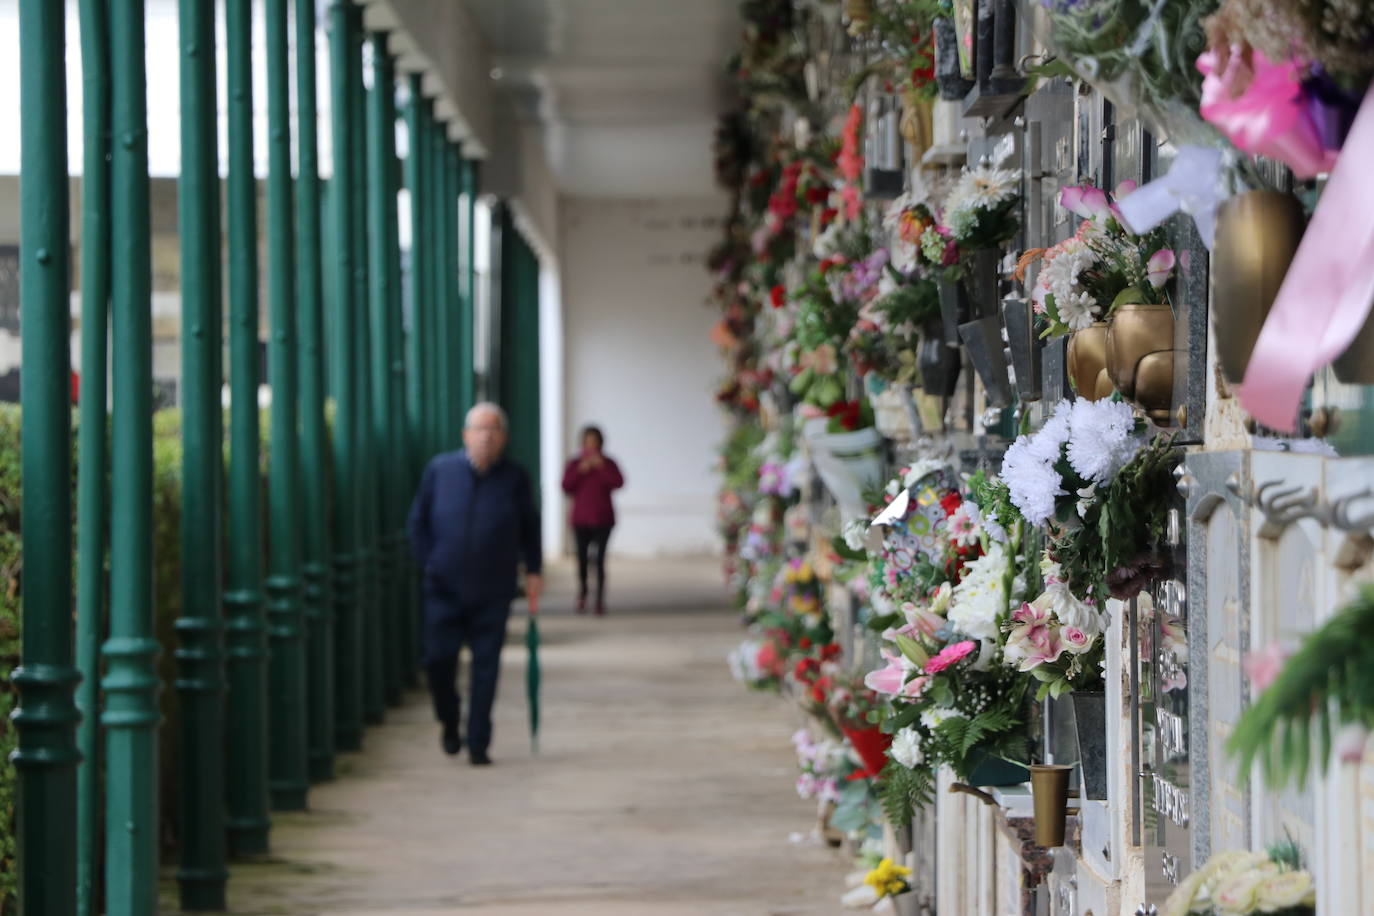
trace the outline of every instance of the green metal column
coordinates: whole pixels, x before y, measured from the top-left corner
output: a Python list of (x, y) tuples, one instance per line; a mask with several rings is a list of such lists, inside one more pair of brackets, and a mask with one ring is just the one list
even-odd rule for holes
[[(424, 242), (426, 185), (424, 160), (427, 148), (423, 133), (423, 98), (421, 94), (421, 75), (414, 73), (408, 77), (408, 95), (405, 116), (407, 131), (407, 156), (403, 165), (409, 204), (410, 242), (407, 293), (407, 332), (405, 338), (405, 402), (407, 459), (407, 493), (413, 495), (428, 455), (425, 436), (427, 360), (428, 352), (425, 341), (429, 334), (425, 301), (428, 247)], [(411, 607), (407, 618), (411, 660), (419, 660), (422, 651), (421, 624), (423, 612), (420, 584), (421, 569), (411, 564), (410, 587)]]
[(72, 619), (69, 242), (64, 45), (65, 7), (63, 0), (31, 0), (20, 5), (21, 284), (23, 441), (22, 446), (22, 547), (25, 567), (22, 600), (22, 659), (12, 678), (21, 696), (14, 718), (19, 743), (13, 761), (18, 773), (18, 861), (21, 899), (25, 914), (59, 916), (76, 912), (76, 772), (79, 759), (75, 736), (78, 713), (72, 696), (79, 676), (73, 664)]
[(258, 329), (258, 278), (256, 192), (253, 164), (251, 0), (227, 0), (226, 11), (228, 102), (228, 221), (230, 344), (230, 443), (226, 612), (229, 693), (228, 704), (228, 823), (231, 854), (246, 855), (265, 853), (269, 847), (266, 676), (266, 646), (263, 610), (261, 555), (262, 548), (259, 411), (257, 397), (260, 369)]
[(335, 740), (338, 751), (358, 750), (362, 744), (362, 648), (358, 596), (359, 500), (356, 455), (359, 386), (356, 376), (355, 349), (360, 349), (354, 260), (362, 254), (354, 250), (352, 233), (356, 220), (353, 189), (356, 121), (350, 100), (351, 58), (357, 52), (348, 0), (332, 0), (329, 10), (331, 121), (334, 173), (329, 194), (333, 229), (331, 250), (334, 272), (331, 335), (330, 385), (336, 408), (332, 431), (334, 536), (333, 543), (335, 621)]
[(267, 234), (270, 334), (268, 347), (269, 377), (272, 395), (269, 470), (270, 522), (270, 573), (265, 582), (270, 644), (269, 682), (270, 696), (270, 795), (276, 810), (304, 810), (308, 785), (306, 745), (306, 665), (300, 594), (298, 507), (300, 481), (296, 365), (295, 254), (294, 250), (288, 10), (290, 0), (265, 0), (266, 68), (268, 124)]
[(325, 420), (324, 337), (321, 278), (321, 205), (318, 166), (316, 51), (316, 0), (295, 0), (299, 161), (297, 185), (297, 243), (299, 379), (301, 435), (301, 520), (303, 607), (307, 636), (307, 752), (311, 781), (329, 780), (333, 775), (334, 730), (333, 705), (333, 616), (329, 592), (328, 505), (325, 492), (328, 432)]
[(475, 249), (475, 205), (477, 193), (478, 161), (464, 158), (460, 160), (459, 242), (458, 261), (460, 291), (459, 326), (458, 338), (462, 359), (457, 394), (459, 404), (460, 434), (462, 419), (475, 400), (474, 347), (474, 317), (476, 313)]
[(81, 715), (78, 744), (82, 759), (77, 775), (77, 911), (84, 916), (92, 916), (98, 909), (97, 882), (100, 843), (99, 688), (100, 645), (105, 636), (107, 519), (105, 500), (108, 468), (107, 439), (108, 428), (107, 389), (110, 276), (109, 172), (110, 116), (108, 6), (104, 0), (82, 0), (79, 10), (82, 54), (83, 112), (83, 141), (81, 265), (81, 365), (78, 482), (76, 654), (81, 677), (75, 700)]
[(500, 288), (499, 351), (500, 402), (510, 416), (511, 426), (508, 453), (529, 472), (537, 502), (540, 494), (540, 375), (539, 348), (539, 262), (536, 254), (517, 229), (509, 206), (503, 204), (500, 209)]
[(393, 540), (393, 592), (387, 599), (387, 614), (395, 629), (396, 641), (393, 647), (401, 690), (415, 686), (417, 656), (412, 650), (418, 625), (414, 602), (415, 578), (406, 535), (405, 525), (412, 494), (410, 474), (411, 461), (406, 420), (406, 376), (398, 198), (401, 166), (396, 149), (397, 122), (394, 64), (390, 60), (392, 91), (386, 98), (385, 122), (388, 128), (383, 137), (389, 190), (387, 196), (387, 266), (390, 276), (390, 302), (387, 313), (389, 326), (387, 359), (389, 367), (388, 400), (391, 423), (386, 462), (389, 514)]
[(122, 0), (111, 4), (112, 135), (111, 174), (113, 376), (112, 459), (111, 517), (112, 521), (110, 634), (103, 651), (107, 666), (104, 682), (107, 763), (106, 820), (106, 908), (109, 913), (152, 914), (157, 907), (158, 847), (158, 679), (155, 665), (159, 649), (154, 630), (152, 578), (152, 423), (150, 201), (149, 194), (143, 1)]
[(433, 452), (444, 452), (454, 447), (451, 437), (454, 400), (451, 343), (453, 321), (450, 277), (453, 272), (454, 247), (448, 234), (451, 205), (447, 156), (448, 143), (445, 126), (436, 119), (431, 136), (431, 178), (434, 194), (432, 221), (435, 256), (432, 260), (435, 325), (433, 348), (435, 366), (433, 395), (437, 409), (434, 417)]
[(179, 637), (176, 684), (183, 713), (181, 731), (181, 862), (177, 873), (183, 910), (223, 910), (226, 904), (224, 661), (221, 607), (223, 487), (221, 247), (217, 134), (216, 65), (214, 6), (199, 0), (181, 0), (179, 5), (181, 168), (178, 196), (181, 257), (182, 433), (183, 437), (181, 547), (182, 612), (176, 626)]
[(417, 483), (428, 456), (426, 430), (428, 373), (426, 340), (430, 334), (427, 318), (426, 298), (429, 272), (426, 216), (428, 187), (425, 161), (427, 153), (424, 125), (424, 101), (421, 92), (422, 80), (420, 74), (412, 73), (408, 80), (408, 96), (405, 117), (407, 129), (407, 155), (404, 165), (409, 204), (410, 235), (408, 299), (408, 332), (406, 338), (406, 412), (412, 488)]
[(402, 619), (395, 609), (398, 605), (396, 502), (405, 498), (395, 490), (393, 473), (400, 417), (392, 412), (392, 311), (394, 307), (391, 235), (396, 215), (392, 144), (395, 134), (394, 101), (394, 63), (388, 54), (386, 33), (372, 33), (370, 40), (372, 55), (372, 86), (367, 99), (368, 235), (372, 361), (372, 434), (377, 471), (378, 548), (376, 558), (377, 610), (386, 609), (379, 619), (380, 638), (374, 649), (381, 663), (386, 703), (396, 705), (402, 694), (398, 622)]
[(449, 331), (445, 341), (448, 370), (446, 381), (449, 394), (449, 411), (446, 417), (447, 437), (446, 448), (452, 449), (460, 447), (464, 414), (467, 408), (462, 399), (462, 380), (469, 368), (469, 360), (463, 348), (464, 336), (462, 320), (466, 307), (462, 292), (461, 274), (462, 250), (459, 228), (459, 199), (462, 189), (461, 161), (456, 143), (445, 142), (444, 208), (445, 238), (447, 244), (446, 267), (444, 275)]
[[(360, 508), (359, 521), (359, 601), (362, 627), (363, 703), (365, 724), (378, 724), (383, 721), (386, 709), (378, 589), (377, 463), (373, 435), (371, 348), (364, 342), (355, 352), (355, 369), (362, 384), (358, 399), (357, 454)], [(361, 6), (355, 5), (350, 12), (356, 46), (351, 58), (350, 100), (354, 122), (363, 128), (356, 137), (352, 164), (354, 205), (357, 218), (352, 228), (355, 257), (355, 289), (358, 327), (370, 334), (369, 311), (368, 216), (369, 206), (366, 137), (366, 96), (362, 65), (364, 44)]]

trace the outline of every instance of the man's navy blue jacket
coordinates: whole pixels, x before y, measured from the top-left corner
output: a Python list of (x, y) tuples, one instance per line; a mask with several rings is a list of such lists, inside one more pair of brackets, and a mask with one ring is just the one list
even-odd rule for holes
[(414, 551), (425, 572), (426, 589), (438, 593), (458, 608), (509, 603), (516, 593), (518, 559), (523, 558), (527, 573), (540, 573), (542, 565), (540, 521), (526, 470), (502, 457), (484, 474), (477, 473), (463, 450), (438, 455), (427, 464), (407, 522)]

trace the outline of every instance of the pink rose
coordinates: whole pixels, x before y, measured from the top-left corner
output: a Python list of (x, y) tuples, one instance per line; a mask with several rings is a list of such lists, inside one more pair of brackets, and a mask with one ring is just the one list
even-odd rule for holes
[(1082, 654), (1086, 652), (1093, 646), (1095, 639), (1084, 631), (1075, 627), (1064, 627), (1061, 632), (1061, 639), (1065, 650), (1073, 654)]

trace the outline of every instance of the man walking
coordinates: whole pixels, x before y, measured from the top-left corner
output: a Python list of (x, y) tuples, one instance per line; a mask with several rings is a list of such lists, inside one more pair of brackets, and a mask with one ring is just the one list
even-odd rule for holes
[(442, 725), (442, 748), (452, 756), (462, 751), (460, 725), (461, 702), (456, 687), (458, 655), (465, 642), (472, 652), (467, 738), (472, 765), (490, 765), (491, 715), (511, 602), (515, 596), (519, 560), (524, 560), (526, 593), (533, 601), (542, 591), (540, 521), (526, 470), (502, 456), (508, 439), (508, 418), (498, 405), (483, 402), (469, 410), (463, 432), (464, 450), (434, 456), (425, 470), (409, 514), (408, 525), (412, 545), (424, 572), (424, 662), (436, 716)]

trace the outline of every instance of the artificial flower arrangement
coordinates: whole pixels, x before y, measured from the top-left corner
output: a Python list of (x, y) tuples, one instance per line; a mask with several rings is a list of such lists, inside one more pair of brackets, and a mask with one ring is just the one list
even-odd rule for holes
[(1216, 854), (1203, 866), (1183, 880), (1167, 900), (1161, 912), (1163, 916), (1248, 916), (1261, 913), (1282, 916), (1313, 916), (1316, 912), (1316, 890), (1311, 874), (1303, 869), (1300, 852), (1290, 840), (1260, 852), (1230, 851)]
[(813, 272), (802, 287), (791, 298), (791, 304), (795, 311), (785, 361), (792, 374), (788, 389), (805, 403), (824, 411), (844, 397), (845, 377), (839, 351), (857, 319), (859, 306), (851, 300), (836, 297), (825, 277), (824, 261), (822, 266)]
[(889, 264), (877, 296), (860, 309), (858, 318), (844, 347), (858, 375), (875, 377), (884, 384), (912, 385), (917, 379), (917, 356), (922, 328), (940, 317), (938, 291), (935, 282), (920, 274), (904, 276)]
[(838, 803), (840, 799), (840, 789), (853, 767), (843, 743), (825, 734), (817, 741), (808, 729), (802, 727), (794, 733), (791, 740), (797, 756), (799, 773), (796, 783), (796, 791), (802, 799), (816, 799), (823, 803)]
[(1005, 634), (1012, 603), (1025, 589), (1016, 569), (1020, 535), (1016, 521), (1008, 531), (997, 518), (960, 491), (952, 472), (934, 462), (909, 469), (896, 483), (894, 499), (876, 521), (884, 530), (882, 548), (872, 556), (879, 575), (874, 589), (886, 596), (896, 611), (870, 620), (870, 627), (882, 631), (884, 667), (868, 673), (865, 684), (889, 699), (882, 730), (892, 735), (889, 764), (882, 776), (882, 798), (894, 824), (909, 818), (912, 808), (930, 803), (939, 766), (947, 763), (961, 780), (993, 784), (1024, 779), (1028, 719), (1025, 707), (1030, 679), (1003, 658)]
[(1035, 698), (1057, 697), (1071, 690), (1100, 690), (1103, 686), (1102, 666), (1105, 653), (1104, 633), (1108, 622), (1105, 612), (1094, 598), (1079, 599), (1068, 585), (1061, 567), (1047, 554), (1041, 559), (1042, 592), (1035, 600), (1022, 604), (1005, 624), (1006, 640), (1003, 650), (1004, 662), (1032, 675), (1040, 684)]
[(1164, 571), (1166, 561), (1162, 550), (1168, 507), (1176, 490), (1171, 472), (1180, 459), (1167, 438), (1146, 439), (1144, 422), (1137, 419), (1129, 406), (1115, 399), (1061, 401), (1039, 431), (1020, 436), (1005, 452), (1000, 476), (1006, 497), (1028, 524), (1046, 530), (1050, 543), (1048, 551), (1071, 594), (1081, 600), (1130, 599)]
[(775, 628), (747, 638), (728, 654), (727, 659), (732, 674), (736, 680), (755, 690), (778, 690), (782, 682), (790, 640), (785, 630)]
[[(952, 239), (962, 252), (999, 247), (1014, 238), (1020, 226), (1019, 211), (1021, 199), (1020, 191), (1022, 174), (1019, 170), (999, 168), (985, 163), (972, 168), (966, 167), (944, 202), (940, 220), (949, 231), (945, 239)], [(943, 254), (947, 242), (939, 238), (931, 238), (932, 247)], [(922, 235), (924, 249), (929, 230)]]
[(1374, 585), (1361, 586), (1354, 600), (1306, 637), (1297, 651), (1286, 657), (1274, 650), (1247, 659), (1252, 684), (1261, 691), (1239, 720), (1228, 742), (1228, 751), (1238, 759), (1240, 778), (1247, 781), (1257, 760), (1267, 784), (1276, 790), (1290, 783), (1305, 785), (1312, 762), (1314, 741), (1318, 766), (1334, 758), (1349, 764), (1363, 761), (1370, 731), (1374, 729), (1374, 652), (1371, 648), (1371, 636), (1374, 632)]
[(1164, 229), (1155, 229), (1142, 235), (1130, 231), (1123, 223), (1117, 204), (1137, 188), (1134, 181), (1123, 181), (1110, 196), (1090, 184), (1061, 189), (1060, 204), (1083, 219), (1075, 235), (1047, 249), (1030, 249), (1022, 255), (1017, 267), (1016, 279), (1023, 279), (1026, 268), (1038, 260), (1041, 266), (1031, 293), (1032, 307), (1043, 323), (1042, 337), (1054, 338), (1085, 330), (1096, 322), (1107, 321), (1115, 309), (1125, 304), (1168, 304), (1167, 284), (1174, 271), (1177, 256), (1167, 245)]

